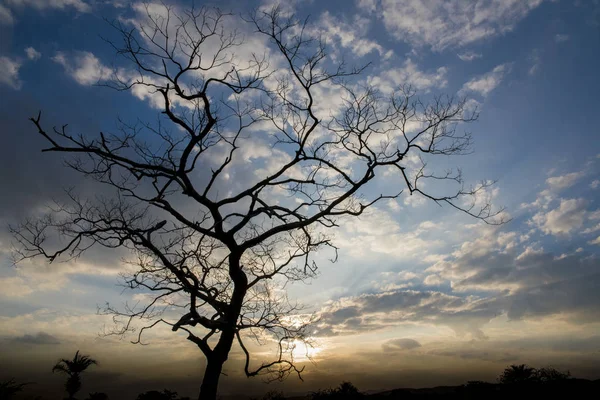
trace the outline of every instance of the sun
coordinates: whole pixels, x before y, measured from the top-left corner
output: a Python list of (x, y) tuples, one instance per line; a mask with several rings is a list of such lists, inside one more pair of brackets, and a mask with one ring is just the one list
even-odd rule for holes
[(303, 341), (299, 340), (294, 340), (291, 345), (292, 349), (292, 355), (295, 361), (307, 361), (312, 360), (324, 349), (313, 342), (311, 342), (308, 344)]

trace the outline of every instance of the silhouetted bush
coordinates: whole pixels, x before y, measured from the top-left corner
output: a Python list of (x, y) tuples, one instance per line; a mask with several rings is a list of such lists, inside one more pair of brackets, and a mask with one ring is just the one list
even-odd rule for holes
[(177, 392), (165, 389), (161, 392), (154, 390), (143, 393), (137, 396), (136, 400), (189, 400), (189, 397), (182, 398), (178, 396)]
[(506, 385), (529, 383), (537, 381), (536, 369), (528, 366), (525, 364), (518, 365), (511, 365), (505, 369), (499, 377), (498, 380), (499, 383)]
[[(265, 394), (265, 395), (261, 397), (261, 400), (285, 400), (285, 397), (282, 392), (276, 391), (270, 391)], [(253, 399), (251, 400), (255, 400), (257, 399)]]
[(481, 381), (468, 381), (467, 384), (463, 385), (462, 390), (458, 391), (463, 395), (459, 398), (472, 399), (480, 399), (484, 398), (488, 399), (495, 398), (500, 388), (498, 384)]
[(464, 388), (468, 391), (472, 392), (489, 391), (497, 387), (498, 386), (496, 384), (482, 381), (468, 381), (464, 386)]
[(85, 400), (108, 400), (109, 398), (107, 394), (105, 393), (99, 392), (95, 392), (97, 393), (89, 393), (89, 395), (87, 399)]
[(542, 383), (554, 383), (563, 381), (570, 378), (570, 371), (565, 373), (551, 367), (547, 367), (538, 369), (530, 367), (525, 364), (519, 365), (512, 365), (506, 368), (498, 378), (498, 382), (505, 385), (523, 384)]
[(536, 373), (538, 380), (545, 383), (558, 382), (563, 381), (570, 378), (570, 372), (568, 371), (565, 373), (562, 372), (550, 367), (545, 368), (537, 369)]
[(12, 378), (8, 380), (0, 383), (0, 400), (7, 400), (11, 399), (19, 392), (23, 390), (23, 388), (29, 383), (18, 383)]
[(330, 400), (347, 399), (352, 400), (359, 399), (363, 399), (364, 397), (352, 383), (348, 382), (344, 382), (334, 389), (320, 390), (311, 394), (311, 400)]

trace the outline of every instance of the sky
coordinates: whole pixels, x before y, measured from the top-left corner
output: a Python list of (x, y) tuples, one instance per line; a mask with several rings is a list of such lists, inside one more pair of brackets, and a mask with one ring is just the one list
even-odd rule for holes
[[(441, 93), (465, 98), (480, 112), (478, 120), (460, 128), (473, 133), (473, 153), (446, 161), (462, 168), (465, 181), (498, 180), (486, 194), (510, 222), (493, 227), (448, 207), (440, 207), (421, 197), (404, 195), (378, 204), (358, 218), (343, 218), (331, 233), (340, 252), (336, 263), (329, 262), (330, 254), (318, 254), (319, 275), (308, 283), (287, 286), (288, 295), (319, 317), (310, 361), (297, 354), (305, 369), (303, 382), (293, 377), (282, 383), (269, 384), (242, 376), (240, 348), (233, 348), (221, 385), (223, 395), (280, 390), (292, 394), (333, 386), (347, 379), (363, 390), (460, 384), (468, 380), (494, 380), (506, 365), (520, 363), (570, 370), (577, 377), (600, 379), (600, 139), (597, 121), (600, 82), (600, 1), (536, 0), (375, 0), (321, 1), (297, 0), (286, 3), (284, 11), (308, 18), (309, 29), (325, 38), (332, 64), (343, 57), (351, 65), (368, 65), (355, 82), (372, 85), (387, 94), (402, 84), (410, 84), (424, 100)], [(0, 226), (0, 380), (35, 381), (29, 392), (60, 393), (63, 381), (49, 372), (56, 360), (81, 350), (99, 360), (84, 380), (84, 392), (135, 393), (167, 387), (190, 396), (195, 395), (204, 363), (200, 352), (179, 333), (156, 328), (145, 347), (102, 334), (111, 324), (110, 317), (96, 313), (101, 305), (136, 301), (136, 295), (118, 286), (125, 250), (93, 249), (75, 262), (49, 264), (41, 259), (15, 266), (11, 262), (13, 239), (7, 227), (43, 212), (44, 207), (71, 187), (90, 197), (105, 190), (65, 167), (60, 155), (40, 152), (45, 144), (29, 119), (41, 110), (47, 126), (66, 124), (88, 136), (115, 127), (116, 118), (154, 120), (159, 112), (156, 97), (144, 90), (118, 92), (103, 85), (115, 70), (126, 71), (131, 65), (117, 56), (108, 42), (118, 37), (107, 21), (118, 20), (131, 24), (144, 20), (141, 3), (116, 0), (0, 0)], [(250, 141), (231, 178), (241, 180), (260, 172), (278, 153)], [(240, 46), (240, 57), (268, 48), (241, 19), (235, 20), (248, 45)], [(217, 5), (237, 17), (275, 3), (225, 0)], [(331, 108), (339, 103), (335, 90), (324, 90), (319, 101)], [(401, 185), (396, 177), (383, 175), (372, 190)], [(190, 1), (165, 1), (180, 10), (190, 6)], [(252, 349), (260, 358), (269, 354), (258, 345)]]

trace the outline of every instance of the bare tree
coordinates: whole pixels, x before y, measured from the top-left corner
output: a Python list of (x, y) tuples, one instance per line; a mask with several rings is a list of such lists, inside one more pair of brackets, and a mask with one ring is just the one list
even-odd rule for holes
[[(101, 133), (96, 138), (72, 133), (65, 127), (48, 130), (43, 126), (40, 115), (31, 119), (49, 146), (44, 151), (70, 155), (68, 166), (112, 188), (111, 195), (82, 198), (70, 190), (67, 202), (54, 205), (46, 216), (13, 228), (21, 258), (44, 256), (51, 262), (59, 258), (78, 257), (93, 245), (131, 249), (135, 255), (134, 272), (125, 276), (125, 286), (151, 293), (146, 304), (120, 310), (108, 305), (104, 311), (115, 315), (122, 322), (118, 334), (132, 330), (137, 319), (143, 322), (134, 342), (140, 343), (146, 330), (162, 323), (171, 326), (173, 331), (183, 331), (205, 356), (207, 363), (200, 391), (201, 399), (215, 399), (222, 369), (235, 342), (246, 356), (244, 370), (247, 377), (262, 375), (269, 379), (282, 379), (292, 373), (300, 376), (302, 369), (294, 361), (294, 347), (307, 337), (308, 318), (301, 318), (299, 306), (288, 301), (280, 286), (292, 281), (304, 281), (316, 276), (315, 250), (329, 247), (336, 251), (328, 232), (342, 217), (356, 217), (384, 199), (395, 199), (405, 191), (454, 208), (492, 224), (499, 222), (489, 204), (476, 199), (491, 184), (487, 181), (467, 189), (458, 170), (435, 175), (427, 167), (428, 158), (469, 153), (472, 136), (458, 131), (461, 124), (476, 120), (477, 114), (466, 111), (465, 100), (441, 96), (423, 103), (410, 86), (399, 87), (388, 97), (359, 79), (364, 68), (348, 69), (343, 62), (334, 66), (324, 43), (307, 22), (282, 13), (278, 8), (243, 19), (205, 8), (182, 11), (167, 6), (159, 16), (148, 9), (147, 22), (137, 26), (113, 24), (124, 41), (113, 45), (119, 54), (130, 60), (136, 71), (118, 69), (107, 85), (122, 91), (134, 90), (160, 100), (161, 114), (157, 124), (120, 122), (117, 134)], [(256, 143), (269, 144), (272, 154), (268, 164), (239, 180), (230, 175), (244, 173), (237, 164)], [(272, 361), (252, 363), (247, 340), (276, 343), (277, 353)], [(253, 39), (268, 44), (263, 54), (251, 52), (245, 38), (230, 26), (243, 23), (253, 26)], [(394, 172), (399, 180), (388, 192), (374, 193), (371, 185), (383, 170)], [(322, 96), (324, 89), (338, 93), (339, 107), (333, 109)], [(430, 186), (447, 191), (443, 195), (424, 190), (423, 181), (452, 183)], [(64, 241), (53, 247), (55, 233)]]

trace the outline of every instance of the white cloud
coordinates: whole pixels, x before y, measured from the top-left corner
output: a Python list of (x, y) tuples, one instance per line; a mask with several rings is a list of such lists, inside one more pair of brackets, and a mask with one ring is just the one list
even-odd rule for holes
[(341, 298), (326, 305), (320, 312), (320, 320), (315, 333), (320, 336), (341, 335), (350, 334), (396, 326), (408, 322), (449, 326), (458, 334), (462, 335), (466, 333), (470, 334), (475, 338), (480, 338), (484, 336), (479, 328), (497, 314), (497, 310), (487, 309), (480, 309), (475, 298), (471, 296), (465, 298), (434, 291), (420, 291), (400, 289), (396, 289), (375, 293), (366, 293), (358, 296)]
[(0, 56), (0, 84), (4, 84), (16, 90), (21, 88), (22, 83), (19, 79), (19, 70), (21, 66), (21, 62), (9, 58), (5, 56)]
[(546, 189), (539, 192), (535, 201), (531, 203), (524, 203), (520, 206), (523, 208), (535, 208), (548, 209), (550, 205), (556, 198), (560, 192), (572, 186), (580, 179), (586, 175), (585, 171), (580, 171), (578, 172), (569, 173), (562, 175), (552, 176), (546, 180)]
[(400, 338), (398, 339), (393, 339), (386, 342), (382, 345), (382, 349), (387, 352), (391, 352), (401, 350), (410, 350), (416, 348), (421, 347), (421, 344), (417, 341), (413, 339), (405, 338)]
[(425, 285), (432, 286), (436, 286), (441, 284), (445, 282), (445, 280), (438, 275), (434, 274), (426, 276), (423, 282)]
[(536, 74), (539, 69), (539, 63), (534, 63), (530, 68), (528, 72), (528, 74), (532, 76)]
[[(69, 56), (63, 52), (57, 52), (52, 60), (64, 67), (66, 73), (78, 83), (84, 86), (88, 86), (112, 80), (116, 74), (121, 81), (132, 83), (140, 79), (140, 76), (135, 71), (122, 69), (115, 70), (105, 65), (91, 52), (82, 51), (76, 52)], [(164, 100), (163, 96), (151, 87), (141, 84), (133, 86), (130, 90), (131, 94), (140, 100), (148, 102), (151, 107), (159, 109), (164, 107)], [(171, 90), (170, 95), (171, 104), (190, 108), (194, 108), (194, 103), (189, 101), (184, 100), (177, 96)], [(143, 76), (143, 83), (166, 86), (166, 84), (160, 82), (153, 77)]]
[(589, 242), (591, 244), (600, 245), (600, 236), (597, 237), (597, 238)]
[(29, 60), (36, 60), (40, 58), (41, 57), (41, 53), (36, 50), (35, 48), (31, 47), (27, 47), (25, 50), (26, 53)]
[(402, 281), (406, 281), (414, 279), (418, 277), (419, 276), (415, 273), (410, 271), (402, 271), (397, 274), (397, 278)]
[(496, 66), (492, 71), (474, 78), (467, 82), (463, 86), (462, 91), (469, 91), (478, 93), (485, 97), (501, 83), (503, 79), (511, 70), (511, 64), (507, 63)]
[(335, 244), (342, 248), (347, 249), (349, 255), (356, 259), (371, 259), (379, 255), (384, 255), (389, 259), (407, 259), (425, 257), (429, 251), (433, 251), (442, 244), (439, 240), (422, 237), (422, 235), (430, 234), (435, 230), (413, 229), (402, 230), (400, 225), (390, 213), (377, 208), (371, 208), (359, 218), (343, 219), (339, 221), (341, 229), (336, 232)]
[(563, 235), (568, 234), (582, 226), (586, 215), (586, 206), (588, 202), (584, 199), (561, 199), (559, 207), (548, 212), (539, 212), (533, 216), (531, 222), (545, 233), (555, 235)]
[(36, 279), (29, 279), (32, 278), (21, 275), (0, 278), (0, 283), (4, 289), (2, 295), (11, 298), (23, 298), (29, 296), (34, 293), (42, 293), (64, 289), (68, 282), (68, 279), (64, 276), (44, 276), (42, 275), (36, 276)]
[(600, 180), (594, 180), (592, 183), (591, 181), (590, 188), (594, 189), (598, 189), (596, 188), (600, 187)]
[(421, 223), (420, 223), (416, 231), (419, 233), (424, 232), (431, 231), (437, 229), (441, 229), (442, 223), (438, 223), (431, 221), (425, 221)]
[(66, 72), (77, 82), (82, 85), (88, 86), (110, 78), (113, 72), (111, 69), (103, 65), (95, 55), (89, 52), (79, 52), (69, 60), (64, 52), (56, 52), (58, 53), (51, 59), (64, 67)]
[(444, 88), (447, 84), (447, 67), (440, 67), (432, 71), (424, 71), (420, 70), (417, 64), (408, 58), (404, 63), (402, 67), (386, 69), (381, 75), (368, 77), (369, 83), (377, 87), (384, 93), (391, 93), (395, 87), (406, 84), (412, 85), (416, 90), (425, 91), (432, 88)]
[(561, 191), (573, 185), (581, 178), (586, 174), (583, 171), (570, 173), (564, 175), (551, 177), (546, 180), (546, 182), (550, 190), (557, 192)]
[(0, 333), (5, 336), (21, 335), (38, 331), (42, 331), (50, 335), (62, 337), (66, 332), (69, 336), (75, 332), (79, 335), (97, 336), (99, 327), (104, 323), (110, 324), (110, 316), (101, 316), (91, 312), (84, 314), (76, 312), (62, 310), (58, 311), (48, 306), (46, 308), (40, 308), (30, 313), (17, 315), (13, 317), (4, 316), (0, 316)]
[(402, 207), (401, 207), (396, 199), (390, 199), (387, 203), (388, 207), (393, 211), (398, 211), (402, 209)]
[(474, 2), (467, 2), (463, 0), (429, 0), (425, 1), (403, 0), (381, 0), (376, 3), (372, 1), (360, 1), (358, 5), (368, 11), (374, 13), (382, 19), (387, 30), (399, 40), (406, 41), (415, 45), (423, 45), (430, 46), (435, 50), (442, 50), (448, 47), (455, 47), (462, 46), (488, 38), (504, 34), (512, 30), (516, 24), (524, 18), (534, 9), (541, 4), (544, 0), (478, 0)]
[(259, 8), (258, 6), (259, 11), (269, 12), (273, 7), (277, 6), (284, 17), (290, 16), (296, 13), (299, 5), (313, 1), (314, 0), (290, 0), (286, 1), (274, 0), (261, 0)]
[[(512, 320), (535, 316), (562, 314), (573, 321), (596, 321), (598, 317), (598, 306), (600, 299), (597, 288), (600, 277), (597, 272), (600, 260), (596, 257), (589, 257), (583, 251), (558, 256), (539, 247), (527, 246), (524, 251), (499, 247), (494, 235), (483, 234), (469, 242), (465, 242), (458, 250), (444, 260), (441, 260), (425, 271), (434, 273), (450, 281), (453, 292), (490, 292), (494, 295), (473, 298), (472, 309), (485, 314), (494, 309), (497, 316), (504, 313)], [(600, 245), (600, 238), (596, 240)]]
[(124, 8), (128, 6), (129, 2), (130, 1), (124, 0), (107, 0), (109, 1), (105, 1), (105, 3), (111, 4), (113, 7), (118, 8)]
[(556, 34), (554, 38), (556, 43), (562, 43), (568, 41), (570, 37), (568, 34)]
[(413, 194), (415, 195), (406, 195), (404, 198), (404, 205), (409, 206), (415, 208), (425, 205), (427, 203), (427, 199), (424, 197), (418, 194)]
[(593, 226), (592, 226), (582, 231), (581, 233), (584, 234), (594, 233), (595, 232), (600, 231), (600, 223)]
[(17, 7), (31, 7), (39, 10), (43, 10), (52, 8), (57, 9), (63, 9), (72, 7), (81, 12), (91, 12), (91, 7), (88, 3), (81, 0), (5, 0), (6, 4)]
[(376, 50), (382, 57), (386, 53), (382, 46), (376, 42), (365, 38), (369, 24), (369, 20), (359, 16), (355, 16), (353, 21), (350, 23), (340, 20), (326, 11), (322, 14), (318, 24), (319, 29), (327, 40), (334, 43), (339, 42), (340, 45), (345, 48), (351, 49), (354, 55), (361, 57)]
[[(84, 86), (88, 86), (103, 82), (111, 81), (116, 75), (120, 81), (125, 82), (132, 83), (142, 79), (138, 73), (132, 70), (121, 69), (115, 70), (105, 65), (91, 52), (81, 51), (68, 55), (63, 52), (57, 52), (52, 60), (64, 67), (66, 73), (79, 84)], [(163, 96), (151, 87), (143, 84), (135, 84), (130, 90), (131, 94), (140, 100), (148, 102), (152, 108), (160, 109), (164, 107), (164, 100)], [(170, 95), (171, 105), (190, 108), (194, 108), (194, 103), (189, 101), (184, 100), (177, 96), (171, 90)], [(146, 84), (165, 86), (167, 85), (150, 76), (144, 76), (142, 81)]]
[(375, 12), (377, 8), (377, 0), (358, 0), (358, 4), (357, 2), (358, 7), (369, 12)]
[(539, 49), (534, 49), (532, 53), (529, 57), (529, 61), (531, 62), (531, 66), (528, 72), (529, 75), (532, 76), (536, 74), (539, 70), (541, 65), (541, 60), (540, 53)]
[(14, 22), (14, 18), (11, 12), (8, 8), (1, 4), (0, 5), (0, 25), (12, 25)]
[(473, 52), (474, 51), (468, 51), (461, 53), (457, 54), (457, 55), (461, 60), (466, 61), (473, 61), (474, 59), (481, 58), (482, 56), (482, 54)]

